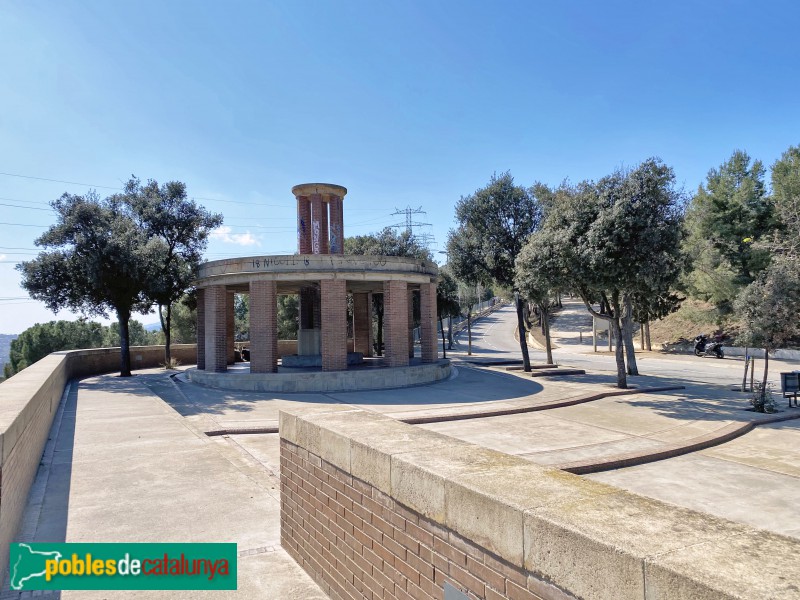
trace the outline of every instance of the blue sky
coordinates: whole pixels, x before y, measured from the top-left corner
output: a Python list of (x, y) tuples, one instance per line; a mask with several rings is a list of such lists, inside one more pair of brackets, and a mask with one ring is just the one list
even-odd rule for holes
[(443, 248), (457, 199), (484, 185), (493, 173), (510, 170), (519, 184), (600, 178), (613, 170), (657, 155), (674, 168), (679, 182), (691, 191), (738, 147), (770, 165), (791, 145), (800, 144), (800, 91), (795, 44), (800, 8), (795, 2), (410, 2), (268, 2), (74, 1), (2, 0), (0, 16), (0, 200), (1, 220), (0, 229), (0, 332), (16, 334), (34, 323), (55, 318), (40, 304), (26, 299), (13, 264), (36, 255), (33, 240), (54, 219), (46, 203), (64, 192), (83, 193), (88, 187), (12, 176), (21, 175), (103, 186), (98, 192), (111, 193), (133, 173), (143, 179), (182, 180), (203, 205), (225, 214), (225, 229), (209, 245), (208, 258), (292, 252), (296, 249), (293, 185), (313, 180), (346, 185), (345, 234), (364, 234), (403, 220), (390, 214), (397, 208), (422, 206), (438, 246)]

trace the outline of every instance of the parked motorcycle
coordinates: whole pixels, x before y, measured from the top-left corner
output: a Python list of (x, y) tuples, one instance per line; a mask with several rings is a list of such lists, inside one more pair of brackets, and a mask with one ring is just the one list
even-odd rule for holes
[(695, 339), (694, 352), (696, 356), (702, 357), (707, 356), (714, 356), (720, 359), (724, 358), (724, 354), (722, 344), (719, 342), (709, 342), (707, 336), (700, 334)]

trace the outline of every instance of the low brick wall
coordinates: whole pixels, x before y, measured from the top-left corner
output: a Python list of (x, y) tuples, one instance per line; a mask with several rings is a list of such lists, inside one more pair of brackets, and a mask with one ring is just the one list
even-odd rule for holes
[[(30, 488), (35, 478), (52, 422), (66, 385), (72, 378), (117, 371), (120, 363), (119, 347), (59, 352), (51, 354), (0, 384), (0, 478), (0, 578), (4, 577), (8, 566), (9, 543), (14, 540), (19, 528)], [(155, 368), (164, 362), (164, 346), (131, 347), (132, 368)], [(196, 346), (188, 345), (172, 345), (172, 356), (185, 365), (196, 362)]]
[(800, 541), (628, 493), (622, 490), (392, 420), (378, 414), (341, 405), (280, 413), (281, 507), (281, 544), (334, 600), (355, 598), (440, 599), (447, 584), (473, 599), (560, 600), (575, 598), (613, 600), (799, 598)]

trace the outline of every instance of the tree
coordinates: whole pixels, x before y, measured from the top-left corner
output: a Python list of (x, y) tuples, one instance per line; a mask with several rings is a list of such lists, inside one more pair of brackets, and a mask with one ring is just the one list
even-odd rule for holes
[(137, 178), (132, 177), (125, 186), (125, 199), (143, 230), (152, 243), (158, 241), (157, 274), (147, 282), (146, 295), (156, 305), (165, 339), (165, 364), (171, 363), (171, 326), (173, 305), (180, 299), (196, 278), (199, 265), (211, 230), (222, 225), (222, 215), (210, 213), (188, 198), (185, 184), (174, 180), (160, 186), (156, 180), (150, 180), (143, 186)]
[(781, 346), (788, 340), (800, 332), (800, 277), (791, 260), (777, 260), (751, 284), (744, 288), (735, 303), (736, 314), (741, 317), (744, 327), (739, 339), (750, 346), (765, 348), (765, 356), (761, 395), (762, 403), (766, 396), (770, 351)]
[[(432, 262), (433, 258), (429, 250), (425, 247), (408, 231), (398, 233), (388, 227), (376, 234), (348, 237), (344, 241), (344, 254), (353, 255), (396, 256), (418, 258)], [(376, 320), (376, 352), (379, 357), (382, 353), (383, 339), (383, 325), (384, 303), (382, 294), (373, 294), (373, 309)]]
[(181, 344), (196, 343), (197, 339), (197, 333), (196, 294), (192, 291), (183, 295), (180, 300), (173, 305), (171, 324), (170, 329), (172, 342)]
[(774, 211), (766, 195), (763, 164), (758, 160), (752, 161), (745, 151), (736, 150), (728, 161), (708, 172), (706, 184), (700, 186), (689, 206), (686, 217), (689, 234), (685, 246), (687, 256), (695, 259), (688, 278), (689, 289), (695, 296), (712, 301), (723, 310), (729, 310), (732, 301), (740, 289), (751, 282), (769, 263), (769, 252), (755, 244), (775, 229)]
[(795, 261), (800, 261), (800, 146), (792, 146), (782, 154), (781, 158), (773, 164), (771, 173), (772, 191), (771, 200), (779, 227), (774, 233), (773, 239), (765, 247)]
[(442, 343), (443, 357), (446, 358), (446, 338), (443, 323), (443, 318), (458, 316), (460, 312), (460, 307), (458, 295), (458, 283), (444, 266), (440, 271), (437, 289), (437, 313), (442, 334)]
[[(671, 169), (656, 159), (648, 159), (631, 171), (619, 170), (595, 183), (583, 182), (575, 186), (564, 183), (555, 194), (556, 210), (549, 210), (540, 243), (547, 248), (539, 253), (548, 261), (547, 273), (560, 275), (553, 283), (563, 289), (573, 289), (579, 294), (589, 312), (595, 317), (608, 321), (616, 343), (617, 386), (627, 388), (626, 373), (637, 374), (632, 336), (633, 304), (637, 295), (649, 298), (669, 290), (676, 281), (681, 269), (680, 241), (682, 234), (679, 193), (674, 187), (674, 175)], [(599, 300), (601, 309), (593, 307)]]
[(467, 319), (468, 339), (468, 355), (472, 355), (471, 317), (472, 311), (474, 307), (479, 301), (475, 286), (464, 282), (459, 282), (458, 287), (459, 306), (461, 310), (461, 315)]
[(278, 335), (280, 340), (292, 340), (297, 339), (297, 334), (299, 315), (299, 298), (297, 294), (285, 295), (278, 296), (278, 311), (277, 315), (278, 327)]
[(21, 263), (16, 267), (22, 274), (21, 284), (33, 298), (43, 301), (52, 312), (65, 308), (91, 315), (106, 316), (110, 310), (116, 313), (120, 330), (121, 363), (120, 376), (130, 376), (129, 321), (133, 311), (148, 312), (151, 303), (145, 292), (148, 282), (159, 278), (159, 259), (162, 255), (163, 241), (149, 238), (147, 234), (138, 224), (123, 195), (114, 195), (101, 200), (93, 191), (84, 196), (65, 194), (51, 204), (57, 215), (57, 222), (35, 241), (35, 245), (47, 248), (33, 260)]
[(549, 317), (554, 305), (553, 297), (556, 291), (566, 284), (564, 277), (566, 271), (553, 231), (544, 229), (533, 233), (517, 258), (515, 283), (520, 292), (538, 308), (542, 321), (542, 327), (545, 338), (546, 358), (548, 364), (553, 364)]
[(642, 337), (645, 342), (643, 345), (648, 351), (652, 350), (651, 345), (649, 326), (651, 321), (662, 319), (679, 309), (681, 304), (686, 299), (673, 292), (668, 291), (659, 293), (641, 293), (634, 294), (633, 301), (633, 314), (634, 320), (640, 323), (642, 328)]
[(245, 341), (249, 340), (250, 323), (249, 322), (249, 294), (233, 294), (234, 328), (234, 341)]
[[(10, 377), (53, 352), (69, 350), (120, 346), (120, 328), (118, 323), (113, 323), (109, 326), (104, 326), (97, 322), (80, 319), (76, 321), (52, 321), (42, 324), (37, 324), (25, 330), (11, 344), (9, 361), (4, 368), (5, 377)], [(129, 340), (131, 346), (152, 345), (157, 332), (148, 332), (140, 322), (132, 320), (129, 325)]]
[(35, 325), (22, 332), (11, 344), (9, 356), (9, 362), (4, 365), (4, 376), (8, 378), (53, 352), (65, 350), (100, 347), (104, 345), (105, 329), (100, 323), (83, 320), (73, 321), (65, 321), (61, 320)]
[[(159, 342), (159, 332), (155, 331), (147, 331), (142, 323), (134, 319), (129, 321), (128, 336), (130, 346), (140, 346), (157, 345)], [(121, 343), (120, 327), (118, 323), (111, 323), (109, 326), (104, 328), (102, 347), (120, 347)]]
[[(493, 283), (500, 287), (511, 288), (514, 284), (514, 263), (529, 235), (538, 228), (541, 218), (541, 209), (538, 201), (531, 191), (516, 185), (510, 173), (506, 172), (499, 176), (493, 175), (488, 185), (459, 200), (456, 206), (457, 229), (450, 231), (448, 243), (449, 262), (456, 277), (464, 282)], [(522, 303), (517, 301), (517, 310), (520, 344), (525, 372), (531, 370), (525, 333)]]

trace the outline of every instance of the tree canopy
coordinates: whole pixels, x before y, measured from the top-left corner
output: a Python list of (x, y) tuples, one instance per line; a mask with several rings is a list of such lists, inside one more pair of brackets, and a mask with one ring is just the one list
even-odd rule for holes
[[(652, 157), (631, 170), (619, 170), (595, 183), (583, 182), (575, 186), (565, 183), (552, 193), (547, 218), (542, 228), (531, 236), (517, 266), (517, 282), (535, 299), (543, 299), (554, 288), (574, 290), (580, 295), (589, 311), (596, 317), (609, 321), (617, 341), (618, 387), (627, 387), (624, 347), (630, 374), (637, 374), (632, 338), (633, 306), (637, 296), (649, 298), (668, 294), (681, 272), (680, 242), (682, 237), (681, 196), (675, 187), (673, 170)], [(605, 311), (593, 307), (599, 299)]]
[(128, 180), (124, 195), (138, 223), (149, 239), (158, 241), (158, 250), (156, 275), (148, 281), (145, 292), (148, 299), (156, 305), (165, 338), (165, 362), (170, 363), (171, 327), (173, 305), (180, 299), (196, 278), (198, 268), (211, 230), (222, 225), (222, 215), (211, 214), (188, 197), (185, 183), (173, 180), (160, 186), (156, 180), (150, 180), (144, 185), (135, 177)]
[[(71, 321), (59, 320), (35, 325), (22, 332), (11, 344), (9, 360), (4, 367), (4, 377), (10, 377), (53, 352), (78, 349), (119, 346), (120, 338), (119, 327), (116, 323), (109, 326), (104, 326), (97, 322), (84, 320)], [(149, 345), (155, 342), (154, 334), (146, 331), (140, 322), (133, 320), (129, 325), (131, 345)]]
[[(499, 176), (493, 175), (487, 185), (468, 196), (461, 198), (456, 205), (456, 228), (450, 231), (447, 244), (448, 264), (457, 278), (468, 284), (493, 284), (506, 289), (513, 288), (515, 275), (515, 261), (527, 239), (539, 226), (541, 219), (541, 206), (531, 190), (516, 185), (510, 173), (506, 172)], [(520, 345), (525, 370), (529, 372), (530, 368), (521, 302), (517, 302), (517, 308)]]
[[(102, 199), (93, 191), (83, 196), (66, 193), (52, 203), (58, 221), (34, 242), (45, 249), (35, 259), (21, 263), (17, 268), (22, 272), (22, 285), (34, 299), (41, 300), (53, 312), (66, 308), (88, 315), (106, 316), (110, 312), (115, 313), (119, 324), (121, 355), (121, 375), (130, 377), (129, 322), (132, 312), (148, 312), (153, 303), (170, 306), (185, 291), (193, 277), (210, 228), (221, 222), (221, 217), (209, 214), (186, 199), (185, 186), (177, 181), (160, 186), (153, 181), (142, 187), (137, 179), (131, 178), (123, 192)], [(168, 325), (164, 334), (169, 335)]]
[(685, 244), (686, 255), (694, 261), (688, 273), (687, 283), (693, 294), (710, 300), (723, 309), (727, 309), (741, 288), (751, 282), (757, 274), (765, 268), (769, 261), (769, 253), (755, 244), (775, 229), (775, 215), (764, 182), (765, 170), (760, 160), (753, 161), (746, 152), (737, 149), (729, 159), (718, 168), (709, 171), (705, 185), (701, 185), (688, 207), (686, 221), (689, 234)]

